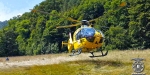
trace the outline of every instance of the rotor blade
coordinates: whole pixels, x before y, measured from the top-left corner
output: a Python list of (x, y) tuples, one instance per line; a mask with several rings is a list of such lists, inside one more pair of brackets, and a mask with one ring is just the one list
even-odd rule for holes
[(74, 18), (68, 17), (67, 16), (67, 20), (74, 22), (81, 22), (81, 21), (73, 19)]
[(31, 9), (30, 8), (31, 12), (35, 12), (33, 13), (38, 12), (45, 14), (56, 16), (67, 19), (68, 20), (74, 22), (81, 22), (70, 17), (65, 17), (61, 15), (55, 14), (53, 14), (39, 10)]
[(101, 17), (99, 17), (91, 20), (89, 20), (90, 23), (98, 19), (99, 18)]
[(77, 24), (64, 26), (59, 26), (55, 28), (68, 28), (81, 25), (81, 23), (77, 23)]

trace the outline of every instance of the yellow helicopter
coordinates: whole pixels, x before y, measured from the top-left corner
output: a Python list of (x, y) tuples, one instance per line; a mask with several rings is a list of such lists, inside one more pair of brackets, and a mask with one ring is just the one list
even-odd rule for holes
[[(68, 51), (73, 53), (71, 56), (76, 55), (82, 54), (80, 53), (83, 52), (90, 52), (94, 58), (94, 56), (93, 51), (94, 53), (95, 49), (97, 49), (101, 47), (103, 43), (105, 38), (103, 33), (99, 30), (94, 29), (92, 24), (91, 26), (90, 23), (91, 22), (95, 20), (86, 21), (88, 20), (82, 20), (81, 23), (79, 23), (74, 25), (64, 26), (59, 26), (55, 28), (63, 28), (72, 27), (76, 26), (81, 25), (81, 27), (77, 29), (74, 33), (74, 34), (69, 33), (69, 39), (67, 43), (63, 42), (62, 41), (62, 45), (67, 45), (68, 47)], [(105, 54), (104, 54), (102, 50), (101, 49), (102, 56), (106, 56), (108, 53), (108, 49)], [(74, 53), (76, 53), (77, 51), (77, 54)]]

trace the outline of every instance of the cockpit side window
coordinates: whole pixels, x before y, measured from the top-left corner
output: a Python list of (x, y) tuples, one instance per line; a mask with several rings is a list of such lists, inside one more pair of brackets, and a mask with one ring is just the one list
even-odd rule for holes
[(97, 30), (100, 34), (101, 32), (102, 37), (105, 38), (105, 37), (101, 30)]
[(76, 40), (79, 40), (81, 38), (82, 34), (81, 33), (81, 29), (76, 35)]

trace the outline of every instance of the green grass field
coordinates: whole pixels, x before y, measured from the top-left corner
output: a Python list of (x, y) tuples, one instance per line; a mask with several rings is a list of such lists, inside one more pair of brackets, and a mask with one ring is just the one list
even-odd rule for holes
[[(48, 64), (46, 65), (42, 65), (24, 66), (17, 66), (19, 67), (13, 66), (9, 68), (1, 68), (0, 71), (0, 75), (130, 75), (134, 72), (133, 71), (132, 67), (133, 61), (130, 60), (133, 58), (137, 58), (137, 57), (146, 59), (145, 60), (144, 62), (145, 68), (143, 73), (150, 74), (150, 54), (150, 50), (146, 50), (140, 51), (134, 50), (128, 51), (130, 50), (123, 51), (119, 51), (115, 50), (117, 51), (109, 51), (109, 53), (107, 56), (103, 57), (89, 58), (90, 54), (88, 53), (83, 53), (80, 55), (71, 57), (67, 55), (70, 55), (68, 54), (60, 54), (48, 55), (46, 56), (50, 59), (55, 59), (56, 57), (56, 60), (49, 61), (47, 62), (52, 62), (56, 61), (56, 63), (59, 56), (59, 63)], [(32, 58), (37, 58), (42, 57), (42, 55), (40, 56), (32, 56)], [(95, 53), (96, 55), (101, 54), (99, 53)], [(17, 60), (17, 57), (14, 58)], [(65, 61), (66, 59), (68, 61)], [(26, 57), (21, 57), (24, 58)], [(62, 56), (62, 60), (61, 58)], [(64, 61), (62, 61), (63, 59)]]

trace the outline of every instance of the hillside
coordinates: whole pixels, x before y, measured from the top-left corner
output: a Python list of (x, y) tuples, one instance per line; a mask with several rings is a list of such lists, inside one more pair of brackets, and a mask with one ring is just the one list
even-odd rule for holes
[[(102, 30), (105, 35), (106, 42), (103, 44), (107, 47), (102, 47), (102, 49), (112, 50), (116, 49), (120, 50), (131, 49), (149, 49), (150, 47), (150, 13), (149, 15), (150, 9), (150, 1), (148, 0), (135, 0), (137, 1), (129, 0), (125, 0), (121, 1), (115, 0), (45, 0), (38, 5), (34, 5), (36, 6), (30, 9), (33, 9), (43, 11), (51, 14), (47, 15), (49, 14), (43, 14), (39, 12), (34, 13), (32, 12), (27, 12), (22, 15), (23, 16), (18, 16), (13, 18), (8, 21), (8, 26), (1, 30), (0, 33), (0, 56), (8, 56), (29, 55), (34, 55), (49, 54), (65, 52), (67, 51), (67, 48), (61, 48), (61, 42), (68, 39), (68, 33), (72, 30), (79, 28), (77, 27), (76, 27), (72, 29), (56, 29), (56, 26), (75, 24), (75, 23), (68, 20), (65, 17), (70, 17), (74, 19), (80, 20), (84, 19), (89, 20), (97, 18), (97, 19), (94, 24), (94, 28), (97, 29)], [(52, 14), (58, 15), (59, 16), (49, 15)], [(61, 16), (65, 18), (60, 17)]]
[(7, 20), (5, 21), (0, 21), (0, 29), (1, 29), (7, 25), (8, 21)]

